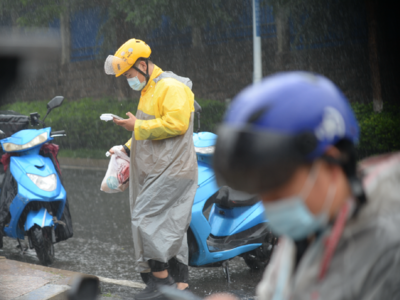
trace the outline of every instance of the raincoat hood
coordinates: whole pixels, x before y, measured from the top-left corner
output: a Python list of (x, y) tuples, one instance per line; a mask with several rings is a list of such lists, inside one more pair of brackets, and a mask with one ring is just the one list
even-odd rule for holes
[(153, 66), (154, 66), (152, 74), (151, 74), (149, 79), (145, 86), (142, 90), (141, 92), (141, 96), (143, 96), (147, 91), (154, 79), (160, 76), (163, 72), (163, 70), (161, 68), (154, 64)]

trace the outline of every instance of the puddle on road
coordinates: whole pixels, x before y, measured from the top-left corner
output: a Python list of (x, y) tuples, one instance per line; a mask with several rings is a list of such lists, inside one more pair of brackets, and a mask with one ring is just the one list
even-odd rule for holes
[[(68, 194), (74, 229), (74, 237), (66, 241), (55, 245), (56, 260), (51, 267), (116, 279), (121, 279), (137, 281), (142, 281), (139, 275), (135, 270), (135, 265), (133, 257), (133, 246), (130, 225), (130, 218), (128, 198), (128, 192), (113, 194), (106, 194), (100, 191), (100, 184), (105, 172), (64, 169), (62, 172), (66, 189)], [(253, 299), (257, 283), (261, 280), (262, 272), (255, 272), (250, 270), (241, 258), (236, 258), (230, 262), (231, 284), (227, 284), (222, 267), (216, 268), (190, 268), (190, 287), (192, 292), (202, 297), (217, 292), (232, 292), (236, 294), (242, 299)], [(0, 250), (0, 254), (10, 259), (36, 264), (39, 264), (35, 251), (29, 249), (24, 256), (16, 247), (17, 241), (5, 237), (3, 251)], [(136, 291), (131, 288), (107, 284), (102, 284), (103, 293), (108, 293), (119, 296), (123, 299), (130, 299)]]

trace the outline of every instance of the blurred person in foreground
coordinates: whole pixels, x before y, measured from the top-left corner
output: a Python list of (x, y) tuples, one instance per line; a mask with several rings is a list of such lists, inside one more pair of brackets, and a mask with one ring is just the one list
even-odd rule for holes
[(136, 116), (129, 112), (127, 113), (128, 119), (121, 120), (113, 119), (114, 123), (132, 132), (132, 138), (124, 146), (125, 152), (130, 153), (130, 205), (135, 257), (138, 265), (138, 270), (147, 285), (146, 289), (134, 297), (137, 299), (159, 299), (163, 298), (158, 289), (157, 285), (176, 285), (178, 289), (186, 289), (188, 285), (188, 249), (186, 233), (190, 223), (192, 206), (197, 187), (197, 161), (193, 143), (194, 95), (191, 90), (192, 83), (189, 79), (178, 76), (171, 72), (164, 72), (150, 60), (151, 49), (145, 42), (135, 39), (130, 39), (118, 49), (115, 55), (110, 55), (105, 62), (105, 73), (117, 76), (123, 75), (132, 89), (141, 93)]
[[(324, 299), (400, 299), (400, 153), (395, 153), (372, 157), (360, 162), (357, 167), (355, 148), (359, 135), (359, 128), (353, 112), (345, 96), (331, 81), (322, 76), (304, 72), (288, 72), (272, 76), (242, 91), (234, 100), (219, 130), (214, 159), (214, 166), (218, 181), (239, 190), (261, 195), (271, 230), (281, 237), (276, 251), (257, 289), (258, 299)], [(296, 245), (307, 243), (304, 255), (298, 255)]]

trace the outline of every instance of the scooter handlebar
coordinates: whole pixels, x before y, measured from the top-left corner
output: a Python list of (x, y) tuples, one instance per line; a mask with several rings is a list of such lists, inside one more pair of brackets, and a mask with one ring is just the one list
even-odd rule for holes
[(66, 134), (65, 130), (61, 130), (59, 131), (52, 131), (50, 135), (52, 137), (66, 136)]

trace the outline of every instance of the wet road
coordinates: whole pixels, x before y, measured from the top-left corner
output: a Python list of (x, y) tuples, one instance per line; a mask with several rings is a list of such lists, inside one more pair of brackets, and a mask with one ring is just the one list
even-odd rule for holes
[[(128, 192), (113, 194), (107, 194), (100, 191), (100, 184), (106, 171), (61, 169), (64, 180), (64, 184), (68, 194), (74, 229), (74, 237), (66, 241), (55, 245), (56, 260), (51, 267), (116, 279), (140, 281), (140, 277), (135, 270), (135, 263), (133, 257), (133, 244), (131, 234)], [(240, 257), (230, 261), (231, 283), (227, 283), (222, 268), (190, 268), (190, 288), (193, 293), (203, 297), (212, 293), (226, 291), (233, 292), (243, 299), (253, 299), (255, 292), (255, 287), (262, 277), (262, 273), (251, 271)], [(29, 250), (24, 256), (16, 247), (17, 241), (4, 237), (4, 248), (0, 250), (0, 254), (10, 259), (36, 264), (39, 264), (34, 250)], [(131, 288), (116, 285), (102, 284), (102, 294), (122, 299), (133, 299), (133, 294), (138, 292)]]

